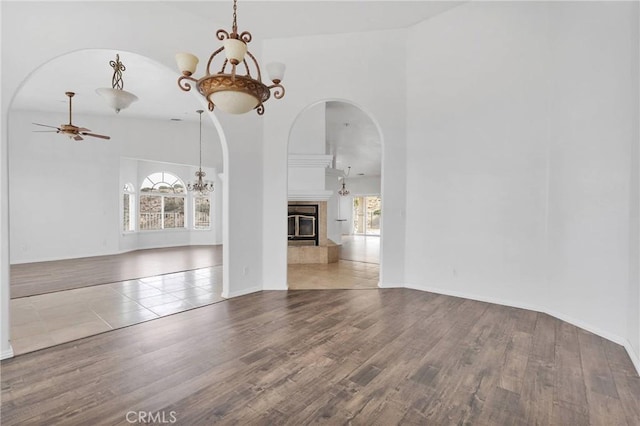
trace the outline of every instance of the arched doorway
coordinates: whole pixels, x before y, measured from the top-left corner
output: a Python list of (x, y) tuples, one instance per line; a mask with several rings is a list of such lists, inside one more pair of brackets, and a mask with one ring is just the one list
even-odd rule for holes
[[(319, 101), (307, 107), (299, 114), (291, 128), (288, 143), (288, 284), (290, 289), (315, 288), (366, 288), (377, 287), (379, 282), (382, 209), (382, 135), (376, 121), (358, 105), (350, 101), (336, 99)], [(315, 220), (319, 222), (317, 240), (308, 236), (316, 231), (307, 225)], [(363, 232), (362, 224), (368, 225), (368, 232)], [(362, 220), (362, 214), (371, 216)], [(318, 213), (314, 218), (314, 207)]]
[[(52, 261), (101, 257), (150, 248), (190, 247), (228, 241), (226, 193), (228, 182), (220, 175), (228, 169), (228, 151), (225, 136), (215, 115), (210, 112), (203, 129), (203, 167), (217, 184), (210, 200), (212, 216), (208, 226), (197, 225), (188, 216), (195, 212), (195, 199), (185, 191), (169, 200), (182, 206), (182, 220), (172, 219), (173, 232), (162, 235), (155, 229), (145, 233), (129, 232), (122, 227), (123, 211), (122, 201), (141, 196), (142, 181), (152, 173), (173, 173), (185, 181), (192, 180), (198, 158), (198, 116), (195, 110), (203, 108), (197, 97), (189, 96), (177, 90), (174, 71), (149, 58), (130, 52), (107, 49), (82, 49), (56, 57), (38, 67), (24, 80), (12, 99), (8, 117), (9, 213), (11, 224), (10, 231), (9, 262), (19, 264), (48, 263)], [(151, 310), (151, 301), (141, 305), (142, 296), (155, 297), (170, 292), (169, 275), (189, 269), (198, 262), (181, 263), (181, 252), (161, 265), (162, 282), (141, 282), (137, 293), (115, 295), (112, 288), (105, 288), (99, 298), (119, 300), (125, 314), (136, 311), (144, 314), (136, 317), (141, 321), (154, 318), (135, 305)], [(95, 92), (96, 88), (110, 86), (111, 72), (109, 62), (117, 53), (128, 68), (123, 77), (127, 88), (141, 99), (116, 115)], [(56, 329), (57, 334), (42, 345), (31, 345), (31, 350), (43, 347), (106, 330), (101, 321), (112, 329), (138, 322), (131, 319), (110, 321), (96, 309), (91, 308), (101, 319), (96, 320), (73, 310), (69, 305), (54, 308), (75, 315), (75, 323), (85, 324), (84, 331)], [(69, 121), (65, 91), (73, 91), (73, 123), (91, 128), (93, 132), (109, 135), (112, 139), (73, 141), (55, 133), (34, 133), (33, 122), (56, 126)], [(48, 314), (55, 314), (54, 309), (33, 298), (42, 291), (31, 289), (19, 303), (12, 303), (11, 323), (21, 323), (19, 315), (30, 316), (27, 308), (48, 309)], [(133, 280), (144, 277), (130, 260), (118, 264), (120, 282), (124, 276)], [(84, 288), (72, 287), (44, 291), (61, 301), (71, 299), (69, 291), (75, 296), (84, 294)], [(21, 334), (25, 339), (51, 331), (52, 320), (45, 324), (23, 324), (30, 334)], [(216, 279), (221, 280), (221, 288), (210, 286), (208, 293), (216, 292), (216, 301), (228, 290), (228, 276), (216, 272)], [(205, 287), (191, 286), (179, 297), (205, 299)], [(110, 283), (110, 274), (100, 278), (98, 273), (91, 275), (93, 289)], [(214, 279), (212, 273), (194, 273), (188, 278), (203, 281)], [(17, 336), (13, 328), (14, 353), (24, 353), (30, 346), (16, 347)], [(222, 253), (220, 271), (228, 262), (230, 257)], [(184, 302), (182, 308), (198, 305)], [(70, 277), (73, 267), (64, 272)], [(169, 304), (178, 295), (166, 299)], [(73, 69), (75, 74), (70, 76), (67, 69)], [(227, 251), (227, 245), (222, 245), (221, 252)]]

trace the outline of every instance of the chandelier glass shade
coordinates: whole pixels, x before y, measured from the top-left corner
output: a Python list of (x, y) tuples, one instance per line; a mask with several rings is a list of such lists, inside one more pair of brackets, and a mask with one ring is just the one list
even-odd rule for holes
[(117, 54), (115, 61), (108, 62), (114, 71), (112, 78), (112, 88), (100, 88), (96, 89), (96, 93), (103, 97), (109, 106), (117, 113), (131, 105), (134, 101), (138, 100), (138, 97), (132, 93), (124, 90), (124, 85), (122, 77), (122, 72), (126, 70), (126, 68), (119, 58), (119, 54)]
[(200, 131), (199, 135), (199, 168), (195, 174), (197, 178), (195, 182), (187, 182), (187, 189), (189, 192), (193, 192), (200, 195), (206, 195), (214, 190), (214, 183), (210, 181), (205, 181), (204, 178), (206, 174), (202, 169), (202, 116), (203, 110), (199, 110), (195, 111), (199, 114), (199, 119), (200, 123), (199, 126)]
[[(191, 76), (195, 73), (199, 61), (197, 57), (189, 53), (178, 53), (175, 58), (182, 75), (178, 80), (179, 87), (185, 91), (190, 91), (194, 83), (198, 91), (208, 100), (208, 108), (211, 112), (216, 107), (228, 113), (235, 114), (242, 114), (255, 109), (260, 116), (264, 113), (264, 103), (270, 98), (272, 89), (274, 98), (279, 99), (284, 96), (285, 90), (281, 83), (285, 69), (285, 65), (280, 63), (267, 64), (267, 70), (273, 84), (267, 86), (263, 83), (260, 67), (255, 57), (248, 50), (247, 45), (252, 39), (252, 34), (246, 31), (238, 34), (237, 25), (237, 0), (233, 0), (233, 21), (231, 34), (222, 28), (217, 31), (216, 36), (223, 44), (208, 59), (205, 77), (197, 79)], [(222, 64), (218, 72), (212, 72), (212, 66), (220, 66), (220, 61)]]

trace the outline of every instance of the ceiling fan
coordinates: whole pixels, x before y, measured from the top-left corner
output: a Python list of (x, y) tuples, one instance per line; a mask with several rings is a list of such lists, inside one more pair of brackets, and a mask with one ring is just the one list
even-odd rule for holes
[(36, 123), (32, 123), (32, 124), (40, 126), (52, 128), (57, 130), (51, 130), (35, 131), (38, 132), (52, 132), (61, 133), (68, 136), (68, 137), (77, 141), (83, 140), (83, 136), (89, 136), (104, 139), (110, 139), (110, 136), (103, 135), (92, 133), (90, 133), (90, 129), (85, 128), (76, 126), (72, 124), (72, 97), (76, 94), (73, 92), (64, 92), (69, 98), (69, 124), (62, 124), (58, 127), (42, 124)]

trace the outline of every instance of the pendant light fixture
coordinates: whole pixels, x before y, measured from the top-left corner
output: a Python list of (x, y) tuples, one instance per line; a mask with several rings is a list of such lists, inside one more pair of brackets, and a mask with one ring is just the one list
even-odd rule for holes
[(346, 187), (346, 177), (348, 177), (350, 173), (351, 166), (348, 166), (348, 170), (342, 180), (342, 186), (338, 193), (341, 196), (346, 196), (350, 194), (350, 192)]
[(189, 182), (187, 185), (187, 189), (189, 192), (193, 192), (200, 195), (206, 195), (214, 190), (214, 183), (210, 181), (205, 181), (204, 178), (206, 175), (206, 173), (202, 171), (202, 116), (203, 110), (198, 110), (196, 111), (199, 115), (199, 127), (200, 131), (199, 136), (199, 169), (195, 174), (197, 178), (196, 182), (194, 183)]
[(108, 62), (114, 71), (112, 78), (112, 88), (100, 88), (96, 89), (96, 92), (103, 97), (110, 107), (114, 109), (117, 114), (123, 109), (127, 108), (134, 101), (138, 100), (137, 96), (127, 91), (123, 90), (124, 85), (122, 77), (122, 72), (126, 70), (124, 64), (120, 61), (119, 54), (116, 54), (116, 60)]
[[(215, 106), (228, 113), (235, 114), (242, 114), (255, 109), (260, 116), (264, 113), (264, 104), (269, 98), (274, 88), (273, 96), (277, 99), (283, 98), (286, 89), (280, 84), (284, 74), (285, 65), (280, 63), (273, 63), (267, 64), (267, 71), (273, 84), (268, 86), (263, 83), (259, 64), (254, 56), (248, 51), (247, 44), (252, 40), (252, 35), (247, 31), (238, 34), (237, 23), (237, 0), (233, 0), (233, 21), (231, 34), (223, 29), (219, 29), (216, 34), (217, 38), (223, 42), (222, 46), (213, 52), (208, 61), (205, 76), (199, 79), (192, 77), (195, 72), (199, 60), (195, 55), (188, 53), (176, 53), (176, 61), (182, 74), (178, 81), (179, 87), (185, 91), (190, 91), (192, 86), (189, 82), (195, 83), (197, 90), (208, 100), (208, 109), (212, 112)], [(219, 72), (213, 74), (211, 70), (215, 58), (223, 50), (225, 58)], [(241, 68), (247, 73), (243, 75), (237, 73)], [(250, 74), (255, 71), (255, 77)], [(223, 59), (221, 54), (218, 58)]]

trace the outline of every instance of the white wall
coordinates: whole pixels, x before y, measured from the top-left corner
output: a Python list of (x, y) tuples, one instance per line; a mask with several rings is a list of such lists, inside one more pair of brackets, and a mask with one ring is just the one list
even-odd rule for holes
[(629, 303), (631, 230), (636, 227), (630, 224), (632, 168), (631, 158), (638, 140), (638, 3), (560, 3), (550, 7), (549, 22), (550, 42), (549, 75), (553, 76), (549, 94), (550, 167), (549, 174), (549, 231), (548, 235), (549, 281), (556, 294), (549, 304), (552, 308), (576, 319), (595, 329), (635, 341), (636, 354), (640, 353), (636, 335), (632, 340), (628, 322), (631, 307)]
[(357, 176), (353, 177), (346, 178), (346, 184), (347, 188), (352, 196), (375, 196), (381, 194), (381, 180), (380, 176)]
[[(404, 244), (405, 166), (404, 131), (405, 103), (404, 99), (405, 31), (383, 31), (363, 34), (351, 34), (305, 37), (265, 41), (263, 48), (264, 58), (275, 58), (287, 64), (287, 74), (283, 80), (287, 93), (283, 99), (268, 105), (264, 120), (264, 144), (270, 148), (264, 151), (264, 231), (263, 246), (265, 287), (276, 289), (286, 289), (287, 244), (286, 237), (287, 173), (287, 144), (289, 132), (296, 118), (306, 108), (322, 100), (341, 100), (350, 101), (370, 115), (373, 121), (379, 124), (383, 140), (383, 196), (386, 188), (391, 188), (384, 200), (381, 283), (386, 286), (404, 283)], [(395, 71), (392, 79), (389, 74), (390, 66)], [(370, 66), (383, 63), (389, 66)]]
[(637, 330), (637, 304), (626, 299), (637, 294), (637, 281), (629, 285), (630, 209), (631, 156), (638, 137), (638, 18), (637, 3), (558, 3), (472, 2), (456, 8), (412, 28), (409, 35), (409, 51), (422, 53), (408, 56), (407, 125), (407, 219), (406, 278), (409, 286), (544, 310), (622, 343), (632, 343), (637, 353), (637, 337), (631, 335), (630, 328)]
[(307, 109), (304, 113), (299, 115), (290, 131), (288, 150), (290, 154), (326, 154), (326, 123), (325, 104), (321, 103), (311, 108)]
[[(101, 133), (110, 134), (111, 140), (88, 138), (80, 142), (71, 140), (55, 133), (34, 133), (32, 122), (58, 124), (64, 119), (55, 114), (15, 111), (11, 113), (9, 151), (11, 224), (10, 237), (11, 263), (23, 263), (112, 254), (137, 249), (198, 244), (221, 244), (221, 238), (213, 231), (190, 230), (190, 204), (187, 208), (187, 229), (164, 231), (151, 231), (123, 234), (121, 228), (122, 187), (125, 182), (131, 182), (137, 189), (148, 174), (160, 171), (171, 172), (186, 182), (194, 177), (196, 167), (176, 164), (170, 161), (184, 161), (193, 164), (198, 162), (198, 136), (197, 124), (181, 122), (111, 118), (77, 115), (74, 120)], [(221, 164), (221, 148), (214, 128), (203, 129), (203, 160), (216, 164)], [(136, 161), (134, 165), (122, 159), (122, 155), (133, 154), (153, 158), (157, 161)], [(216, 177), (216, 169), (204, 168), (209, 176)]]
[[(127, 13), (122, 13), (122, 4), (118, 2), (102, 2), (86, 4), (57, 2), (39, 4), (36, 10), (31, 3), (2, 2), (2, 70), (2, 154), (8, 145), (7, 126), (12, 99), (31, 72), (52, 58), (80, 49), (103, 48), (128, 51), (145, 56), (168, 69), (175, 69), (174, 53), (189, 50), (201, 57), (211, 54), (211, 44), (216, 41), (210, 30), (224, 25), (196, 19), (199, 25), (195, 25), (192, 11), (166, 3), (126, 2)], [(253, 220), (251, 228), (247, 226), (249, 218), (255, 219), (255, 212), (262, 210), (262, 126), (260, 117), (234, 119), (209, 115), (209, 118), (220, 124), (225, 136), (222, 142), (225, 161), (225, 179), (223, 192), (223, 228), (228, 231), (223, 235), (224, 291), (227, 297), (262, 288), (262, 222)], [(3, 155), (0, 170), (5, 175), (0, 183), (2, 244), (0, 254), (0, 284), (2, 300), (2, 333), (0, 337), (3, 357), (10, 350), (8, 330), (9, 268), (8, 246), (9, 214), (9, 191), (6, 176), (8, 164), (7, 156)], [(75, 25), (59, 25), (73, 15)], [(202, 106), (197, 94), (193, 94), (196, 106)], [(253, 46), (253, 53), (260, 57), (259, 46)], [(145, 33), (150, 37), (139, 37)]]

